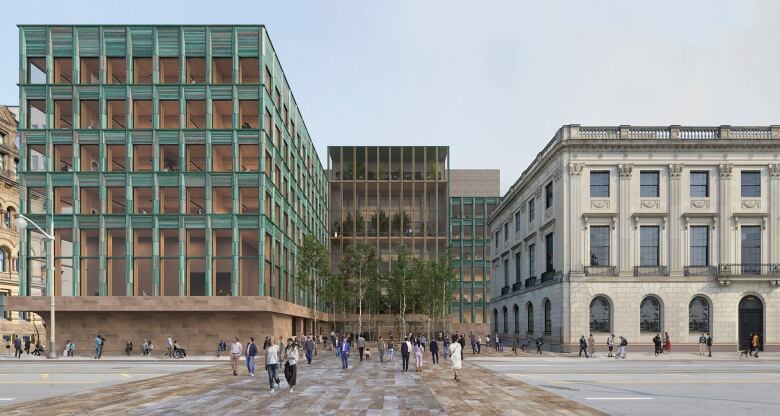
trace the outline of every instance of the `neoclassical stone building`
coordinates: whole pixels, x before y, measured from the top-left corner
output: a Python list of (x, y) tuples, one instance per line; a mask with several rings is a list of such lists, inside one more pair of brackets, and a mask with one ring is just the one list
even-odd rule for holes
[(544, 336), (547, 348), (558, 351), (573, 351), (580, 336), (592, 333), (603, 350), (609, 333), (626, 336), (633, 350), (650, 348), (656, 332), (669, 332), (674, 349), (696, 350), (701, 332), (712, 332), (716, 349), (735, 350), (753, 332), (760, 333), (765, 350), (780, 350), (779, 322), (780, 284), (780, 127), (680, 127), (590, 127), (567, 125), (562, 127), (506, 194), (488, 223), (492, 234), (492, 330), (512, 339), (515, 333), (523, 340)]

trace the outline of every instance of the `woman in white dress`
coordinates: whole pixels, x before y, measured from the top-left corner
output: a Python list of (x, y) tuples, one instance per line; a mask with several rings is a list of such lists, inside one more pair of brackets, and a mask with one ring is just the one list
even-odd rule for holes
[(462, 361), (461, 357), (462, 351), (461, 352), (462, 347), (458, 341), (457, 335), (452, 335), (452, 341), (449, 345), (448, 349), (450, 359), (454, 373), (454, 380), (458, 383), (460, 380), (459, 375), (459, 371), (462, 367)]

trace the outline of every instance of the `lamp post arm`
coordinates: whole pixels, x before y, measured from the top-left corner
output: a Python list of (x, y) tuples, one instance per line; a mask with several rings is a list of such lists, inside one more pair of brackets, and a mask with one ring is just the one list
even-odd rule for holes
[(45, 231), (36, 223), (27, 217), (21, 214), (17, 214), (17, 217), (21, 218), (25, 220), (32, 225), (45, 236), (45, 238), (50, 240), (54, 240), (54, 236), (50, 234)]

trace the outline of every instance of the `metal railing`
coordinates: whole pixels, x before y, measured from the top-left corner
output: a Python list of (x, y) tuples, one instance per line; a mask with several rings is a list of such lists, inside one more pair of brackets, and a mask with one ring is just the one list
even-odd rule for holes
[(559, 271), (551, 270), (552, 271), (547, 271), (542, 273), (541, 278), (541, 282), (546, 282), (554, 280), (558, 277), (559, 277), (563, 274)]
[(720, 264), (718, 267), (717, 274), (721, 276), (750, 275), (780, 275), (780, 264)]
[(525, 286), (526, 288), (531, 287), (536, 285), (536, 277), (531, 277), (525, 280)]
[(584, 271), (586, 276), (616, 276), (618, 275), (616, 266), (585, 266)]
[(695, 266), (684, 266), (684, 276), (714, 276), (717, 272), (717, 266), (701, 265), (697, 265)]
[(634, 276), (668, 276), (669, 274), (667, 266), (653, 265), (647, 265), (643, 266), (635, 266), (633, 271)]
[(510, 287), (508, 286), (503, 286), (501, 290), (501, 295), (505, 295), (509, 293)]
[(513, 292), (521, 290), (523, 286), (523, 283), (521, 282), (515, 282), (512, 286), (512, 290)]

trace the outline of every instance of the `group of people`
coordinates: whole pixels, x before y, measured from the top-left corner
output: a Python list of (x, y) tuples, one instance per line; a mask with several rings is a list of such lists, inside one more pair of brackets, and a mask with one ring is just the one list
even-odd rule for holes
[(660, 333), (656, 334), (653, 339), (654, 348), (654, 352), (657, 357), (660, 354), (667, 353), (671, 353), (671, 343), (670, 338), (668, 332), (665, 332), (664, 339), (661, 339)]
[[(279, 365), (283, 362), (285, 379), (289, 387), (289, 391), (293, 393), (297, 380), (297, 365), (300, 358), (300, 349), (302, 348), (306, 351), (307, 362), (311, 365), (312, 355), (315, 349), (314, 337), (301, 337), (297, 340), (288, 337), (286, 345), (280, 335), (278, 345), (273, 336), (267, 336), (264, 341), (262, 347), (265, 354), (265, 369), (268, 376), (270, 393), (274, 394), (281, 389), (281, 383), (278, 374)], [(255, 358), (260, 352), (254, 338), (250, 337), (245, 348), (236, 336), (229, 347), (230, 362), (234, 377), (238, 375), (238, 371), (240, 356), (244, 354), (248, 376), (255, 377)], [(224, 341), (220, 340), (218, 351), (224, 346)], [(299, 341), (303, 341), (303, 347), (301, 346)]]
[[(14, 351), (14, 358), (20, 359), (23, 353), (30, 354), (30, 348), (32, 341), (29, 337), (23, 337), (23, 338), (16, 334), (11, 337), (5, 338), (5, 342), (6, 354), (10, 356), (10, 351), (12, 344)], [(37, 353), (34, 350), (33, 354)], [(36, 348), (37, 351), (37, 345)]]
[(74, 356), (74, 354), (76, 349), (76, 345), (74, 341), (70, 339), (66, 341), (64, 345), (63, 356), (70, 357)]

